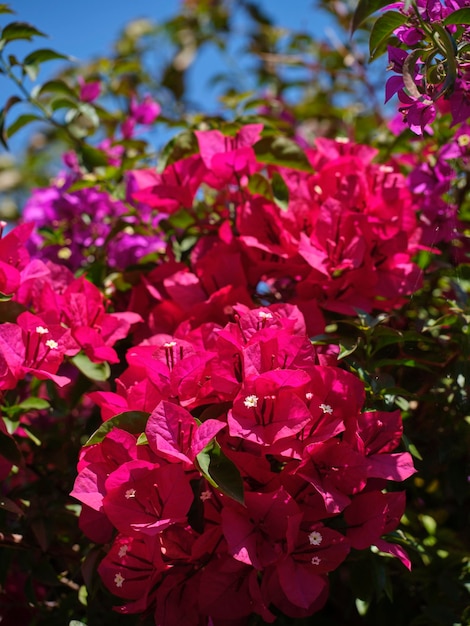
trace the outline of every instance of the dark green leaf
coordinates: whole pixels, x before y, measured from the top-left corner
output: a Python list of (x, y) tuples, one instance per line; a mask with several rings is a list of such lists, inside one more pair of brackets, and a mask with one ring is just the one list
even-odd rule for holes
[(388, 11), (377, 19), (371, 30), (369, 44), (370, 56), (371, 60), (377, 58), (385, 49), (385, 44), (395, 29), (402, 25), (406, 21), (406, 17), (402, 14), (396, 11)]
[(248, 185), (248, 190), (254, 195), (260, 195), (270, 200), (273, 200), (273, 194), (271, 185), (269, 181), (266, 177), (259, 173), (255, 173), (249, 178)]
[(7, 112), (16, 104), (23, 101), (20, 97), (16, 96), (11, 96), (7, 101), (4, 107), (0, 112), (0, 142), (8, 151), (7, 139), (5, 131), (5, 124)]
[(287, 211), (289, 203), (289, 191), (287, 186), (282, 176), (278, 172), (274, 172), (272, 176), (272, 188), (275, 202), (278, 207), (283, 211)]
[(240, 503), (244, 505), (244, 498), (243, 481), (236, 465), (225, 456), (217, 442), (214, 441), (197, 455), (197, 463), (202, 474), (216, 489)]
[(97, 363), (92, 362), (87, 355), (83, 353), (80, 353), (71, 358), (72, 363), (90, 380), (103, 382), (108, 379), (110, 375), (110, 367), (107, 362)]
[(11, 10), (8, 4), (3, 3), (1, 4), (0, 5), (0, 14), (12, 14), (15, 12)]
[(45, 37), (46, 35), (40, 31), (30, 24), (23, 22), (13, 22), (5, 26), (1, 34), (0, 41), (8, 42), (9, 41), (21, 39), (30, 40), (35, 36), (40, 36)]
[(26, 56), (22, 62), (26, 65), (34, 65), (38, 64), (52, 60), (69, 60), (69, 57), (63, 54), (57, 52), (51, 49), (39, 49), (34, 51)]
[(198, 151), (198, 143), (195, 134), (189, 130), (185, 130), (169, 141), (163, 149), (159, 161), (158, 169), (161, 173), (168, 165), (197, 153)]
[(88, 170), (91, 171), (96, 167), (104, 166), (108, 164), (108, 159), (106, 155), (100, 150), (88, 144), (81, 144), (80, 151), (83, 163)]
[(455, 11), (446, 17), (443, 21), (443, 25), (450, 25), (459, 24), (466, 25), (470, 24), (470, 8), (462, 8)]
[(142, 434), (148, 421), (149, 413), (141, 411), (127, 411), (119, 414), (104, 422), (92, 435), (84, 445), (87, 446), (100, 443), (109, 432), (114, 428), (119, 428), (135, 435)]
[(22, 464), (23, 460), (21, 453), (17, 445), (15, 440), (9, 435), (0, 430), (0, 455), (2, 456), (16, 466), (20, 466)]
[(285, 137), (266, 137), (257, 142), (253, 147), (258, 162), (276, 165), (290, 168), (301, 171), (312, 172), (312, 168), (303, 150), (293, 141)]
[(33, 114), (21, 114), (6, 130), (6, 134), (9, 139), (17, 132), (22, 128), (28, 124), (35, 121), (43, 121), (41, 117), (37, 115)]
[(357, 6), (353, 16), (351, 28), (351, 32), (354, 33), (361, 24), (371, 15), (378, 10), (390, 4), (390, 0), (360, 0)]
[(12, 513), (14, 513), (18, 515), (18, 516), (22, 516), (24, 514), (22, 510), (19, 508), (17, 504), (8, 498), (4, 496), (0, 496), (0, 509), (3, 509)]
[(47, 93), (49, 93), (65, 95), (74, 99), (76, 98), (76, 94), (64, 81), (60, 80), (50, 80), (41, 85), (38, 90), (37, 94), (40, 95)]

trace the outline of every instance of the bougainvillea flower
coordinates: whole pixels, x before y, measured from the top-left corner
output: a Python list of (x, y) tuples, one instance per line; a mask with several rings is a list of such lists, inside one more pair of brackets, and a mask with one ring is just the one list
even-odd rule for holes
[(236, 559), (242, 562), (253, 565), (255, 569), (260, 570), (284, 558), (293, 549), (302, 517), (301, 511), (291, 496), (282, 487), (276, 491), (268, 493), (245, 493), (245, 507), (230, 502), (222, 511), (222, 526), (230, 554)]
[(162, 559), (160, 544), (157, 538), (150, 537), (146, 535), (132, 536), (119, 535), (113, 543), (110, 550), (98, 567), (99, 574), (107, 588), (115, 595), (130, 601), (118, 608), (121, 613), (136, 613), (143, 612), (154, 600), (155, 587), (166, 567)]
[(372, 545), (399, 558), (407, 568), (411, 569), (411, 563), (405, 551), (398, 544), (391, 544), (382, 539), (381, 536), (396, 529), (404, 512), (406, 501), (405, 492), (384, 493), (377, 491), (373, 491), (356, 495), (344, 512), (345, 520), (348, 525), (347, 536), (353, 548), (364, 549)]
[(163, 466), (145, 461), (136, 460), (127, 462), (110, 474), (105, 483), (106, 493), (103, 499), (103, 507), (107, 516), (120, 532), (131, 534), (138, 532), (150, 535), (156, 535), (171, 524), (185, 522), (193, 499), (193, 494), (187, 477), (179, 464), (171, 464)]
[(159, 403), (148, 419), (145, 431), (150, 447), (157, 454), (162, 455), (170, 461), (174, 462), (181, 461), (192, 465), (196, 457), (214, 438), (221, 429), (225, 427), (225, 422), (213, 419), (209, 419), (198, 425), (193, 416), (185, 409), (173, 403), (164, 401)]

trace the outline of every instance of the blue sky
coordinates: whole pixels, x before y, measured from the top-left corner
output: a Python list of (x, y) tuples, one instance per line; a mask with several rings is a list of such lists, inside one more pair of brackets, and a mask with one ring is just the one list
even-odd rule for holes
[[(49, 36), (47, 39), (37, 38), (32, 43), (14, 42), (7, 49), (21, 58), (38, 47), (50, 48), (83, 61), (99, 55), (106, 55), (111, 51), (113, 42), (126, 23), (137, 18), (147, 18), (154, 22), (162, 22), (178, 12), (181, 0), (80, 0), (76, 2), (61, 2), (57, 0), (10, 0), (10, 6), (15, 12), (14, 16), (0, 15), (1, 25), (14, 20), (28, 22)], [(325, 16), (315, 9), (315, 0), (258, 0), (257, 4), (279, 26), (309, 33), (317, 39), (324, 37)], [(204, 111), (214, 113), (220, 109), (214, 91), (208, 92), (207, 81), (208, 75), (224, 69), (221, 58), (208, 48), (200, 54), (189, 76), (189, 96), (196, 106), (204, 102)], [(9, 80), (0, 75), (0, 101), (1, 105), (16, 90)], [(43, 64), (38, 80), (44, 82), (53, 76), (59, 66), (55, 62)], [(12, 139), (11, 148), (16, 152), (28, 134), (26, 129)]]

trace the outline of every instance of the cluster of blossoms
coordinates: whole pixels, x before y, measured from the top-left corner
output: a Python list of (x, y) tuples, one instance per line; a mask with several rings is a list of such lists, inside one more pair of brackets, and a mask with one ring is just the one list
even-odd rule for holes
[[(306, 316), (309, 333), (322, 332), (323, 323), (318, 307), (345, 314), (355, 314), (356, 310), (389, 310), (403, 303), (420, 285), (420, 269), (411, 261), (421, 244), (422, 233), (417, 217), (417, 206), (397, 165), (378, 165), (373, 162), (377, 150), (347, 141), (317, 140), (315, 148), (306, 149), (302, 169), (265, 165), (257, 160), (254, 147), (261, 138), (262, 125), (247, 125), (231, 138), (218, 131), (196, 131), (199, 153), (168, 165), (161, 174), (151, 170), (137, 170), (127, 173), (127, 201), (133, 206), (125, 212), (125, 205), (92, 188), (68, 192), (66, 186), (37, 191), (25, 207), (25, 218), (34, 220), (41, 230), (36, 240), (37, 248), (45, 244), (40, 253), (63, 259), (73, 270), (87, 263), (87, 254), (96, 254), (99, 249), (112, 269), (127, 268), (147, 254), (161, 252), (170, 241), (159, 225), (162, 219), (181, 211), (189, 212), (201, 234), (191, 254), (189, 272), (187, 264), (167, 261), (148, 274), (133, 293), (131, 307), (143, 315), (153, 333), (158, 331), (163, 320), (181, 321), (201, 303), (201, 315), (207, 315), (206, 300), (213, 300), (212, 309), (238, 303), (288, 301), (297, 305)], [(270, 179), (281, 178), (289, 197), (288, 205), (280, 209), (273, 198)], [(213, 194), (211, 214), (201, 219), (196, 215), (201, 190)], [(50, 224), (62, 235), (62, 243), (47, 246)], [(90, 206), (98, 219), (92, 224), (87, 223)], [(121, 228), (113, 228), (120, 219)]]
[[(83, 401), (101, 407), (103, 423), (81, 452), (73, 496), (83, 504), (79, 526), (93, 542), (111, 544), (97, 571), (110, 591), (126, 601), (118, 610), (125, 613), (154, 612), (155, 624), (242, 624), (254, 612), (270, 623), (278, 612), (294, 617), (306, 617), (322, 607), (328, 596), (328, 574), (341, 564), (351, 549), (375, 548), (398, 557), (409, 568), (409, 560), (402, 548), (381, 538), (396, 529), (405, 506), (404, 492), (385, 492), (387, 481), (403, 481), (415, 472), (410, 454), (396, 451), (403, 433), (400, 413), (364, 409), (365, 389), (357, 377), (338, 366), (335, 348), (315, 348), (308, 337), (324, 331), (326, 315), (354, 315), (357, 309), (391, 311), (419, 287), (422, 274), (412, 258), (423, 242), (416, 204), (396, 164), (374, 164), (375, 150), (346, 141), (318, 139), (297, 165), (265, 164), (258, 156), (264, 126), (251, 123), (229, 137), (214, 129), (194, 132), (200, 152), (168, 164), (162, 171), (137, 170), (126, 173), (126, 201), (116, 201), (98, 188), (74, 188), (78, 168), (67, 183), (36, 192), (25, 209), (25, 218), (36, 222), (41, 230), (32, 234), (32, 223), (25, 222), (0, 240), (0, 290), (12, 306), (11, 317), (0, 326), (0, 388), (8, 392), (33, 379), (48, 380), (67, 391), (76, 376), (69, 363), (119, 363), (116, 341), (128, 337), (127, 368), (110, 386), (105, 382)], [(104, 272), (123, 269), (125, 291), (110, 281), (106, 288), (115, 312), (111, 312), (103, 295), (83, 274), (76, 278), (71, 270), (85, 271), (100, 261), (105, 260)], [(171, 223), (180, 214), (189, 215), (197, 237), (188, 254), (176, 259), (177, 244), (187, 236)], [(154, 250), (153, 265), (139, 261)]]
[(362, 384), (356, 377), (338, 367), (334, 353), (314, 348), (307, 336), (304, 318), (296, 307), (283, 304), (260, 308), (234, 307), (228, 324), (207, 323), (192, 330), (183, 322), (173, 335), (157, 334), (127, 352), (128, 368), (116, 382), (117, 392), (98, 391), (90, 395), (101, 407), (104, 423), (81, 454), (73, 495), (83, 503), (80, 526), (93, 541), (113, 543), (98, 569), (105, 585), (116, 595), (127, 601), (118, 609), (126, 614), (154, 610), (156, 624), (242, 623), (254, 611), (270, 622), (275, 618), (273, 607), (292, 617), (307, 616), (322, 607), (328, 595), (328, 573), (337, 568), (352, 548), (363, 549), (373, 546), (398, 557), (409, 567), (409, 560), (401, 547), (380, 538), (396, 528), (405, 506), (404, 492), (383, 493), (387, 480), (402, 481), (415, 472), (409, 453), (394, 452), (402, 436), (400, 412), (362, 411), (365, 397)]
[(400, 10), (403, 15), (403, 23), (393, 32), (402, 47), (388, 46), (389, 68), (397, 74), (388, 79), (386, 87), (386, 102), (394, 95), (398, 94), (405, 122), (414, 133), (421, 135), (426, 131), (432, 133), (431, 124), (435, 119), (439, 105), (450, 113), (453, 125), (465, 122), (470, 116), (470, 60), (467, 52), (470, 41), (470, 30), (467, 23), (469, 19), (461, 12), (469, 6), (466, 0), (417, 0), (407, 7), (401, 2), (387, 7)]

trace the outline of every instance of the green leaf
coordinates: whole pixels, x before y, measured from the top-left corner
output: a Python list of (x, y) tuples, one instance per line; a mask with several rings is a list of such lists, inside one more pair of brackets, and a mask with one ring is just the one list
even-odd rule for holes
[(7, 101), (5, 105), (1, 111), (0, 109), (0, 142), (8, 151), (7, 139), (5, 131), (5, 126), (6, 116), (9, 110), (17, 103), (22, 102), (21, 98), (15, 95), (10, 97)]
[(8, 4), (3, 3), (1, 4), (0, 5), (0, 14), (13, 14), (14, 12), (15, 11), (11, 10)]
[(17, 445), (15, 440), (9, 435), (0, 430), (0, 455), (2, 456), (13, 464), (17, 466), (21, 466), (23, 462), (23, 458), (21, 453)]
[(25, 57), (23, 61), (24, 65), (36, 65), (45, 62), (53, 60), (71, 60), (68, 56), (57, 52), (51, 49), (46, 48), (44, 49), (39, 49), (32, 52)]
[(78, 370), (91, 380), (101, 382), (107, 380), (110, 375), (110, 367), (107, 362), (95, 363), (91, 361), (87, 355), (83, 353), (80, 353), (71, 358), (72, 363), (76, 366)]
[(248, 190), (254, 195), (260, 195), (272, 201), (273, 199), (273, 194), (271, 185), (269, 181), (266, 177), (259, 173), (255, 173), (249, 178), (248, 185)]
[(279, 173), (275, 171), (272, 176), (272, 187), (274, 198), (275, 203), (282, 211), (287, 211), (289, 202), (289, 191), (287, 186), (283, 178)]
[(197, 455), (197, 463), (200, 470), (203, 475), (214, 487), (241, 504), (244, 504), (244, 497), (243, 482), (240, 474), (235, 464), (224, 455), (218, 443), (214, 440)]
[(197, 153), (199, 149), (197, 140), (195, 134), (189, 130), (184, 130), (166, 144), (161, 153), (158, 165), (158, 172), (162, 172), (168, 165)]
[(443, 25), (450, 25), (459, 24), (466, 25), (470, 24), (470, 8), (462, 8), (455, 11), (446, 17), (443, 21)]
[(119, 414), (104, 422), (91, 436), (85, 444), (87, 446), (100, 443), (109, 432), (114, 428), (120, 428), (132, 434), (142, 434), (144, 431), (150, 414), (148, 412), (138, 411), (128, 411)]
[(354, 13), (351, 26), (351, 33), (352, 35), (367, 18), (378, 10), (390, 4), (390, 0), (359, 0), (359, 2)]
[(29, 397), (18, 405), (16, 405), (25, 412), (31, 410), (44, 410), (50, 408), (50, 403), (46, 399), (35, 397)]
[(104, 166), (108, 165), (108, 159), (106, 155), (100, 150), (88, 144), (84, 143), (80, 145), (80, 151), (83, 163), (86, 168), (90, 171), (97, 167)]
[(17, 132), (22, 128), (32, 122), (37, 121), (44, 121), (40, 116), (33, 114), (21, 114), (6, 130), (6, 134), (9, 140)]
[(401, 13), (394, 11), (388, 11), (376, 20), (371, 30), (369, 44), (370, 60), (373, 60), (386, 50), (384, 45), (394, 31), (406, 21), (406, 17)]
[(12, 22), (3, 29), (1, 34), (0, 41), (7, 42), (14, 40), (22, 39), (30, 41), (33, 37), (38, 36), (46, 37), (46, 35), (37, 29), (29, 23), (21, 22)]
[(33, 90), (34, 96), (48, 93), (64, 95), (76, 100), (76, 94), (64, 81), (60, 80), (50, 80), (39, 86), (37, 93), (36, 94)]
[(276, 165), (302, 171), (313, 172), (312, 168), (303, 150), (293, 141), (287, 138), (288, 137), (266, 137), (254, 144), (253, 148), (258, 162)]

